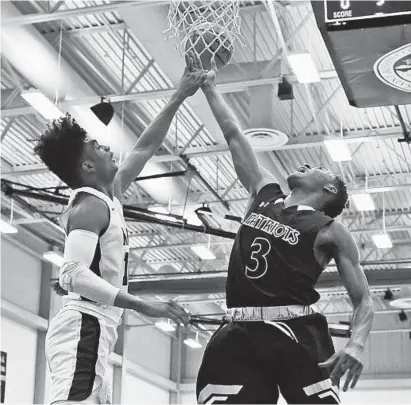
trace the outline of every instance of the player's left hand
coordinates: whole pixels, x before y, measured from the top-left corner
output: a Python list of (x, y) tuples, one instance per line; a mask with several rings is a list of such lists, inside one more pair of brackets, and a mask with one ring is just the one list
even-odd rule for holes
[(207, 78), (207, 71), (202, 68), (198, 58), (193, 52), (189, 52), (186, 56), (186, 65), (187, 65), (182, 78), (178, 86), (178, 90), (179, 94), (186, 98), (194, 95)]
[(331, 356), (328, 360), (322, 363), (319, 363), (319, 367), (324, 368), (333, 367), (330, 376), (330, 378), (333, 384), (338, 386), (342, 377), (348, 370), (348, 373), (343, 387), (343, 391), (347, 391), (348, 387), (354, 388), (358, 381), (363, 369), (363, 364), (361, 360), (362, 351), (358, 349), (347, 346), (347, 347)]

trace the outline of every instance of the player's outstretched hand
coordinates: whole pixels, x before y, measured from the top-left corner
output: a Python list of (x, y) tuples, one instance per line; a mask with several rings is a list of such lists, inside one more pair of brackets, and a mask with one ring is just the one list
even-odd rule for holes
[(191, 52), (186, 55), (186, 67), (184, 73), (177, 90), (180, 95), (185, 98), (189, 97), (195, 94), (207, 78), (207, 71), (203, 70), (201, 66), (201, 61), (199, 68), (197, 64), (198, 62), (198, 57)]
[(343, 391), (347, 391), (348, 387), (354, 388), (358, 381), (363, 369), (363, 365), (360, 359), (362, 354), (358, 350), (347, 347), (346, 348), (336, 353), (324, 362), (318, 364), (322, 368), (332, 367), (330, 378), (333, 384), (338, 386), (341, 379), (348, 370), (348, 373), (343, 387)]
[(213, 83), (215, 82), (216, 77), (218, 70), (217, 65), (215, 60), (215, 56), (213, 55), (211, 59), (211, 69), (207, 74), (207, 81)]
[(168, 318), (172, 320), (177, 324), (181, 324), (188, 325), (190, 317), (183, 308), (177, 305), (175, 301), (145, 301), (139, 303), (139, 312), (149, 317), (158, 318)]

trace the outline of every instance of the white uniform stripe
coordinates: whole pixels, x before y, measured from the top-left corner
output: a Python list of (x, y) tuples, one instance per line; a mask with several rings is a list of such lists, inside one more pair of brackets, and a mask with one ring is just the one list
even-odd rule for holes
[(226, 385), (208, 384), (207, 386), (203, 388), (198, 397), (198, 403), (206, 403), (205, 401), (211, 396), (215, 397), (215, 396), (219, 394), (224, 396), (225, 395), (235, 395), (244, 387), (241, 385)]
[(278, 323), (277, 322), (265, 321), (265, 323), (269, 324), (277, 328), (285, 334), (292, 339), (293, 339), (293, 337), (289, 332), (288, 330), (284, 328)]
[(219, 401), (223, 401), (227, 400), (228, 396), (212, 396), (210, 399), (205, 402), (205, 404), (212, 404), (216, 401), (218, 400)]
[(290, 326), (284, 323), (280, 322), (277, 323), (281, 325), (282, 325), (287, 329), (288, 329), (290, 333), (293, 337), (298, 344), (298, 340), (295, 335), (293, 331)]
[(332, 389), (333, 385), (330, 379), (327, 379), (311, 385), (304, 388), (303, 389), (306, 395), (309, 396), (316, 394), (322, 391), (324, 391), (328, 389)]
[(340, 403), (340, 401), (337, 395), (331, 390), (327, 391), (318, 395), (320, 399), (321, 398), (324, 398), (330, 396), (331, 396), (338, 402), (336, 403)]

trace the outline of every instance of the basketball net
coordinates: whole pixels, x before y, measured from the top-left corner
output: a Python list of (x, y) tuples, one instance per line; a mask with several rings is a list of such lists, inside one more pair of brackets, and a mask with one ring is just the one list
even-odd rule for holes
[(189, 52), (195, 50), (197, 42), (202, 39), (202, 35), (207, 32), (212, 32), (217, 38), (211, 43), (206, 45), (204, 49), (199, 54), (196, 50), (198, 56), (207, 51), (215, 54), (223, 47), (231, 49), (234, 42), (238, 39), (244, 47), (244, 40), (240, 31), (241, 21), (239, 13), (239, 0), (222, 0), (218, 1), (208, 0), (192, 1), (175, 1), (171, 3), (168, 14), (169, 28), (164, 31), (166, 39), (176, 38), (177, 42), (177, 48), (183, 56)]

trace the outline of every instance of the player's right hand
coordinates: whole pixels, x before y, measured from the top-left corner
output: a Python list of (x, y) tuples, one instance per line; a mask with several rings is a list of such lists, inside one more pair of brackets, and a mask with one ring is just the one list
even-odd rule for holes
[(190, 318), (189, 314), (181, 307), (177, 305), (175, 301), (154, 301), (152, 302), (146, 301), (139, 303), (139, 312), (149, 317), (158, 318), (168, 318), (174, 321), (178, 325), (182, 323), (185, 325), (188, 325)]

